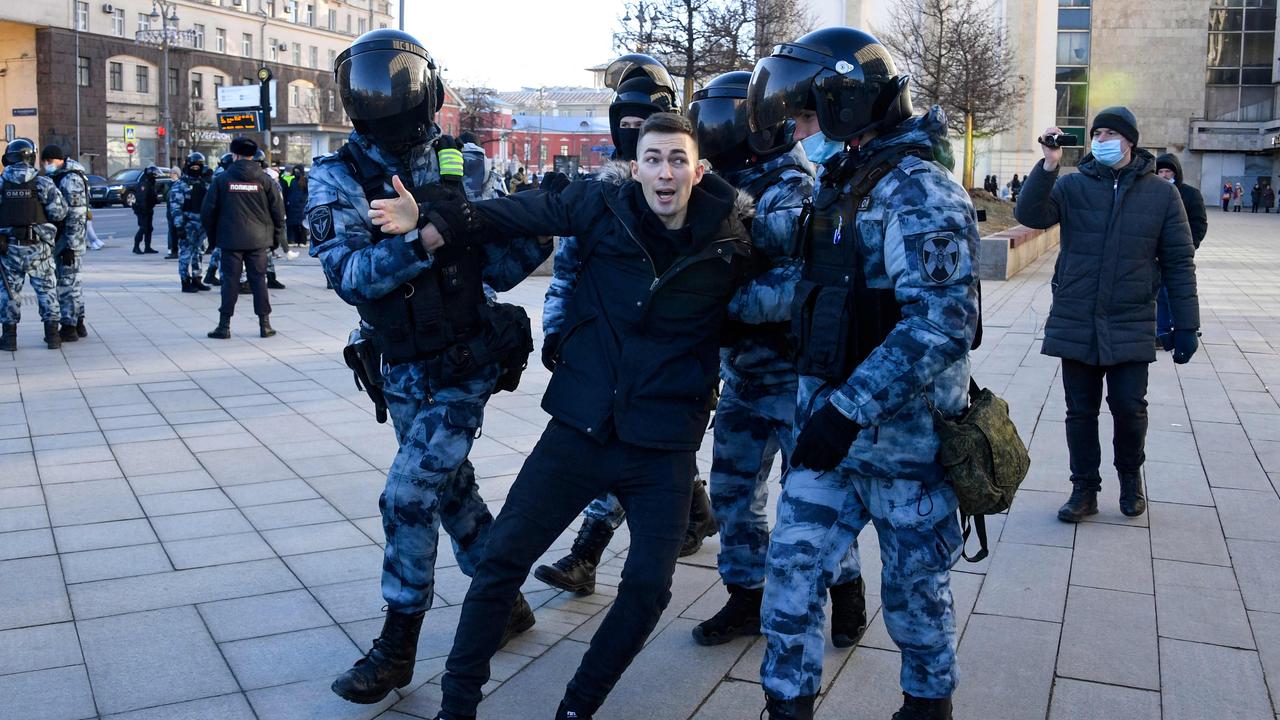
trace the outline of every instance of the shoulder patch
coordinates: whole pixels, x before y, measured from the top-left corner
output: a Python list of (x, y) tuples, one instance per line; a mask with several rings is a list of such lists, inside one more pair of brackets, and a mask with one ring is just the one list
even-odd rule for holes
[(307, 217), (311, 233), (316, 240), (323, 241), (333, 239), (335, 232), (335, 226), (331, 206), (327, 205), (315, 206), (309, 213)]
[(956, 272), (959, 265), (961, 248), (955, 233), (931, 233), (920, 242), (921, 266), (925, 275), (934, 283), (943, 283), (949, 280)]

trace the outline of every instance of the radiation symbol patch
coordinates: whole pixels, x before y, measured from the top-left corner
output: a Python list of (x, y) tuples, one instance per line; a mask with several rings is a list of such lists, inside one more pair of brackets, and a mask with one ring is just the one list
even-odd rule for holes
[(927, 237), (922, 241), (920, 247), (922, 266), (925, 275), (935, 283), (942, 283), (952, 278), (956, 272), (960, 262), (960, 245), (952, 234), (941, 234)]

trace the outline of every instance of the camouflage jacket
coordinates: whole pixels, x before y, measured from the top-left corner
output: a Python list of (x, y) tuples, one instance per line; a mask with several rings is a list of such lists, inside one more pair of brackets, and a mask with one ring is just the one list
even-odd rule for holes
[(62, 223), (54, 251), (59, 252), (69, 247), (74, 251), (82, 253), (86, 250), (86, 234), (89, 206), (89, 190), (83, 165), (68, 158), (60, 171), (50, 177), (63, 196), (67, 206), (67, 214)]
[[(185, 173), (172, 183), (167, 198), (168, 202), (167, 209), (169, 220), (175, 227), (185, 227), (188, 223), (200, 224), (200, 210), (184, 211), (183, 206), (191, 195), (194, 181)], [(206, 182), (206, 197), (208, 192), (208, 185)]]
[[(4, 181), (17, 184), (24, 184), (35, 178), (37, 185), (37, 194), (44, 208), (48, 222), (35, 226), (35, 233), (41, 240), (52, 248), (57, 243), (57, 227), (54, 223), (60, 222), (66, 218), (68, 211), (66, 200), (50, 178), (38, 175), (34, 168), (24, 163), (18, 163), (4, 168), (3, 172), (0, 176)], [(0, 232), (8, 231), (8, 228), (0, 228)]]
[[(418, 241), (406, 242), (403, 237), (393, 237), (374, 244), (368, 215), (369, 205), (361, 186), (337, 153), (316, 158), (309, 179), (307, 217), (312, 239), (311, 256), (319, 258), (326, 275), (339, 297), (351, 305), (363, 304), (384, 296), (431, 267), (432, 256), (422, 257), (414, 248)], [(498, 291), (510, 290), (549, 257), (551, 247), (542, 245), (534, 238), (488, 241), (482, 245), (485, 253), (484, 282)], [(394, 160), (354, 131), (348, 142), (357, 143), (368, 156), (387, 170), (387, 177), (408, 170), (413, 186), (439, 182), (438, 162), (433, 147), (425, 145), (414, 150), (406, 159)], [(390, 197), (391, 189), (388, 183), (385, 188)]]

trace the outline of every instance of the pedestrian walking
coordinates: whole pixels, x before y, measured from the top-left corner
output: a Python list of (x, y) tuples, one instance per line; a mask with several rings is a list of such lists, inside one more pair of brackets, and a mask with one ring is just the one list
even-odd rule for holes
[(81, 278), (82, 259), (88, 248), (86, 236), (87, 218), (89, 207), (89, 188), (86, 174), (82, 165), (72, 159), (67, 159), (61, 147), (51, 144), (42, 149), (41, 156), (46, 176), (52, 179), (63, 196), (67, 206), (67, 213), (64, 219), (57, 223), (58, 235), (53, 251), (60, 311), (60, 337), (63, 342), (74, 342), (87, 335)]
[(1017, 201), (1023, 182), (1016, 173), (1012, 178), (1009, 184), (1010, 192), (1013, 203)]
[(132, 209), (137, 219), (138, 229), (135, 235), (133, 250), (133, 254), (159, 254), (152, 247), (153, 221), (153, 212), (157, 200), (156, 189), (156, 181), (160, 176), (159, 168), (150, 164), (139, 176), (137, 191), (134, 195), (134, 202)]
[[(1053, 300), (1046, 325), (1042, 353), (1060, 358), (1066, 409), (1066, 433), (1073, 493), (1057, 514), (1063, 522), (1077, 522), (1098, 512), (1097, 496), (1101, 488), (1098, 418), (1105, 382), (1114, 428), (1114, 463), (1120, 482), (1120, 512), (1134, 518), (1146, 510), (1142, 473), (1147, 425), (1148, 366), (1155, 360), (1155, 288), (1164, 280), (1173, 318), (1174, 363), (1187, 363), (1198, 348), (1199, 314), (1192, 233), (1179, 191), (1155, 175), (1155, 157), (1138, 147), (1139, 135), (1136, 119), (1126, 107), (1102, 109), (1091, 124), (1091, 150), (1074, 173), (1058, 177), (1063, 150), (1043, 145), (1044, 159), (1033, 169), (1014, 214), (1020, 222), (1035, 229), (1061, 224), (1061, 246), (1053, 283)], [(1057, 127), (1045, 131), (1045, 135), (1062, 133)], [(1110, 213), (1095, 212), (1098, 207), (1111, 207)]]
[(230, 149), (235, 159), (228, 169), (215, 177), (203, 203), (201, 219), (211, 238), (221, 250), (221, 300), (219, 325), (207, 336), (218, 339), (230, 338), (230, 324), (239, 294), (238, 277), (246, 270), (253, 297), (254, 311), (259, 320), (260, 337), (267, 338), (276, 334), (268, 319), (271, 311), (267, 285), (267, 252), (274, 243), (284, 243), (285, 219), (282, 199), (275, 183), (253, 159), (258, 150), (256, 142), (240, 136), (232, 141)]
[[(1161, 178), (1174, 184), (1178, 191), (1187, 215), (1194, 248), (1198, 249), (1207, 232), (1208, 218), (1204, 201), (1199, 189), (1184, 182), (1180, 161), (1172, 154), (1165, 154), (1158, 157), (1156, 161), (1157, 173)], [(1157, 338), (1163, 350), (1170, 351), (1174, 350), (1173, 315), (1168, 296), (1168, 292), (1162, 280), (1157, 296)]]
[(1232, 211), (1237, 213), (1241, 211), (1244, 193), (1243, 186), (1239, 183), (1235, 183), (1232, 194)]
[(35, 167), (37, 147), (27, 138), (16, 138), (8, 143), (0, 160), (4, 167), (0, 180), (0, 309), (0, 350), (17, 351), (17, 326), (21, 318), (21, 295), (26, 278), (30, 277), (44, 327), (44, 341), (49, 349), (61, 348), (59, 326), (60, 310), (52, 252), (58, 237), (57, 223), (63, 221), (68, 212), (65, 200), (51, 179), (39, 175)]

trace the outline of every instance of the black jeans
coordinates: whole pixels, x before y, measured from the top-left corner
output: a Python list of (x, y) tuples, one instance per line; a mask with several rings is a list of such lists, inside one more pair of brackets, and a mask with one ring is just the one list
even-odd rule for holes
[(149, 210), (142, 213), (135, 213), (138, 225), (138, 229), (135, 235), (134, 242), (135, 248), (144, 242), (146, 248), (151, 248), (153, 229), (153, 212)]
[[(288, 241), (289, 245), (296, 245), (307, 244), (308, 240), (308, 233), (306, 227), (300, 224), (289, 224), (286, 226)], [(284, 248), (286, 251), (288, 248)]]
[(1148, 426), (1146, 393), (1148, 385), (1149, 363), (1133, 362), (1110, 366), (1095, 366), (1064, 358), (1062, 362), (1062, 375), (1067, 409), (1066, 432), (1072, 483), (1082, 483), (1094, 490), (1101, 490), (1100, 465), (1101, 461), (1098, 420), (1105, 378), (1108, 404), (1114, 423), (1113, 447), (1115, 469), (1120, 473), (1140, 472), (1145, 459), (1145, 438)]
[[(532, 565), (564, 531), (590, 501), (606, 491), (614, 492), (626, 511), (631, 543), (615, 602), (603, 620), (566, 692), (566, 701), (581, 714), (594, 713), (642, 647), (670, 599), (671, 579), (688, 522), (695, 462), (694, 452), (640, 448), (611, 437), (605, 444), (553, 419), (526, 461), (490, 531), (486, 552), (470, 584), (442, 682), (444, 711), (473, 716), (481, 699), (481, 688), (490, 676), (489, 661), (498, 648), (516, 596)], [(531, 711), (529, 716), (546, 715), (553, 709)]]
[(266, 273), (267, 269), (267, 249), (258, 248), (249, 250), (233, 250), (223, 249), (220, 255), (221, 293), (220, 313), (229, 316), (233, 315), (239, 294), (239, 279), (242, 270), (246, 271), (253, 296), (254, 311), (257, 316), (268, 316), (271, 311), (268, 294)]

